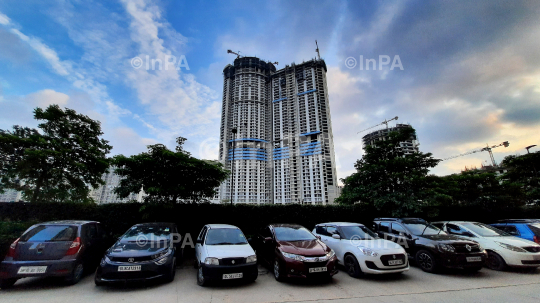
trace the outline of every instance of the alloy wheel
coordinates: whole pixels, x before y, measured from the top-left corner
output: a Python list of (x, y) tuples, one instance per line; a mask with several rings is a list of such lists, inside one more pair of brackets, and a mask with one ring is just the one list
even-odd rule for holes
[(355, 265), (353, 260), (351, 259), (353, 258), (347, 258), (345, 262), (345, 265), (347, 272), (350, 276), (354, 276), (355, 274)]
[(426, 253), (422, 253), (420, 254), (419, 255), (419, 264), (423, 269), (430, 270), (433, 268), (433, 261), (430, 256)]

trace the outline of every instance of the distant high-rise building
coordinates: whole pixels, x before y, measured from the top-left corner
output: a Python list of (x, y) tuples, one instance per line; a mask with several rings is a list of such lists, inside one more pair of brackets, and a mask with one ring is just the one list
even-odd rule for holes
[[(412, 128), (412, 126), (408, 124), (396, 124), (396, 127), (390, 127), (374, 131), (366, 135), (362, 138), (364, 146), (371, 145), (378, 141), (384, 141), (388, 136), (390, 132), (397, 131), (404, 128)], [(405, 154), (410, 154), (420, 151), (418, 147), (420, 144), (417, 137), (416, 133), (411, 136), (409, 140), (400, 142), (400, 147)]]
[(105, 185), (100, 185), (97, 189), (91, 188), (89, 195), (97, 204), (118, 203), (124, 203), (133, 201), (142, 202), (143, 197), (144, 193), (142, 190), (137, 194), (131, 194), (126, 198), (120, 198), (114, 193), (114, 189), (119, 186), (120, 182), (122, 178), (118, 175), (114, 173), (114, 167), (110, 167), (108, 172), (102, 175), (102, 180), (105, 181)]
[(0, 193), (0, 202), (17, 202), (22, 201), (22, 193), (21, 191), (17, 191), (13, 189), (6, 189), (5, 188), (4, 193)]
[[(220, 188), (220, 202), (249, 203), (263, 204), (270, 203), (282, 204), (291, 203), (322, 204), (332, 203), (337, 196), (337, 180), (326, 76), (326, 65), (324, 61), (315, 59), (301, 64), (293, 64), (277, 71), (274, 65), (253, 57), (242, 57), (235, 60), (233, 65), (227, 65), (224, 70), (224, 80), (219, 159), (233, 174)], [(233, 129), (238, 130), (234, 137)]]

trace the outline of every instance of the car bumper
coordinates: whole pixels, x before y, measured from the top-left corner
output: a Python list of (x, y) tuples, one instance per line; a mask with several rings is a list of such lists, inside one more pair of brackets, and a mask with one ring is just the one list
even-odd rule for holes
[[(0, 265), (0, 279), (20, 278), (31, 277), (46, 277), (55, 276), (60, 277), (67, 276), (71, 274), (74, 268), (77, 261), (76, 259), (70, 259), (66, 260), (52, 260), (30, 261), (3, 261)], [(47, 266), (45, 273), (23, 274), (19, 274), (18, 271), (23, 266)]]
[(501, 250), (493, 250), (497, 253), (502, 257), (508, 266), (521, 267), (540, 267), (540, 253), (531, 253), (529, 252), (525, 253), (517, 252), (513, 252)]
[[(329, 260), (325, 262), (302, 262), (290, 259), (282, 260), (282, 262), (285, 266), (284, 267), (284, 272), (286, 277), (291, 278), (299, 278), (303, 279), (310, 278), (322, 278), (329, 277), (333, 276), (338, 273), (337, 264), (337, 260), (336, 255)], [(328, 269), (324, 272), (315, 272), (310, 273), (309, 270), (311, 268), (315, 268), (318, 267), (325, 267)]]
[[(376, 257), (367, 256), (358, 254), (355, 254), (360, 266), (363, 273), (370, 274), (387, 274), (403, 272), (409, 270), (409, 264), (407, 254), (402, 251), (390, 252), (385, 251), (383, 255), (380, 255)], [(397, 255), (398, 259), (403, 260), (403, 264), (395, 265), (388, 265), (388, 260), (396, 260), (392, 257)], [(383, 263), (383, 259), (385, 260)]]
[[(160, 265), (155, 264), (154, 261), (150, 262), (133, 263), (108, 261), (99, 265), (96, 271), (95, 279), (97, 282), (108, 283), (141, 282), (155, 280), (164, 277), (171, 272), (171, 267), (174, 266), (174, 256), (169, 256), (167, 261), (164, 264)], [(127, 271), (119, 272), (119, 266), (141, 266), (141, 271)]]
[[(477, 253), (470, 253), (466, 254), (460, 253), (453, 253), (455, 254), (449, 253), (439, 254), (437, 260), (440, 265), (449, 268), (462, 268), (479, 267), (483, 266), (486, 260), (487, 256), (486, 252), (479, 252)], [(482, 261), (477, 261), (471, 262), (467, 261), (467, 257), (480, 257)]]
[(210, 281), (218, 281), (223, 280), (223, 274), (233, 274), (242, 273), (242, 279), (255, 280), (258, 275), (258, 268), (256, 263), (250, 263), (252, 264), (228, 265), (211, 265), (203, 264), (201, 265), (203, 273), (205, 280)]

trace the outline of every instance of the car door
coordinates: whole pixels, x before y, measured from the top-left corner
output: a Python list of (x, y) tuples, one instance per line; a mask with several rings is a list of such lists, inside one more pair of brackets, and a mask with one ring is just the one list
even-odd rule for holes
[(203, 249), (203, 245), (204, 241), (208, 228), (206, 225), (201, 231), (196, 241), (195, 250), (196, 257), (198, 264), (202, 264), (200, 263), (204, 262), (203, 255), (204, 254)]
[[(327, 240), (325, 243), (331, 248), (332, 248), (338, 257), (339, 262), (343, 262), (343, 258), (342, 257), (344, 253), (342, 247), (341, 243), (342, 235), (336, 226), (327, 226), (326, 229), (327, 236)], [(339, 239), (332, 238), (335, 233), (337, 235), (341, 238)]]

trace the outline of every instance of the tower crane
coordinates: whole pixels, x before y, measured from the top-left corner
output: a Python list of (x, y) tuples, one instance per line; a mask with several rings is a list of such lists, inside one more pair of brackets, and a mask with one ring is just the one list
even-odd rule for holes
[(492, 149), (495, 148), (502, 146), (506, 147), (510, 146), (508, 141), (505, 141), (497, 145), (490, 146), (486, 143), (487, 146), (483, 148), (474, 150), (464, 153), (457, 155), (455, 155), (441, 160), (443, 161), (463, 156), (479, 152), (487, 151), (489, 153), (493, 166), (497, 166), (497, 165), (492, 152)]
[[(241, 57), (240, 52), (241, 51), (235, 52), (229, 49), (228, 51), (227, 49), (227, 53), (233, 54), (237, 55), (237, 59)], [(271, 63), (275, 65), (276, 65), (280, 64), (277, 62), (269, 62), (267, 63)]]
[(384, 121), (378, 124), (363, 130), (356, 133), (358, 134), (370, 129), (374, 128), (381, 125), (385, 124), (387, 129), (388, 129), (388, 123), (391, 121), (396, 120), (396, 121), (398, 120), (398, 116), (395, 117), (388, 120), (384, 120)]

